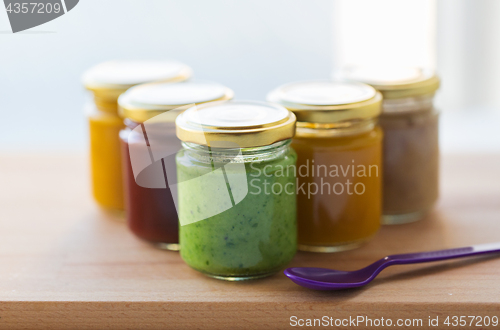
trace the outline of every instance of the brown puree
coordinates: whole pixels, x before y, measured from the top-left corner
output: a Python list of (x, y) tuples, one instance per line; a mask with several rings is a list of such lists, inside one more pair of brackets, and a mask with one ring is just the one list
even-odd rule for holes
[(413, 67), (378, 67), (346, 67), (341, 74), (344, 79), (366, 82), (383, 94), (384, 99), (380, 119), (380, 124), (384, 131), (383, 182), (383, 224), (401, 224), (419, 220), (431, 209), (438, 197), (438, 174), (439, 158), (438, 135), (438, 115), (433, 107), (433, 98), (440, 85), (440, 80), (433, 69)]
[(383, 114), (380, 118), (380, 124), (384, 131), (383, 194), (383, 205), (384, 215), (403, 214), (430, 210), (438, 197), (438, 176), (439, 158), (438, 135), (438, 115), (432, 108), (423, 111), (388, 114)]

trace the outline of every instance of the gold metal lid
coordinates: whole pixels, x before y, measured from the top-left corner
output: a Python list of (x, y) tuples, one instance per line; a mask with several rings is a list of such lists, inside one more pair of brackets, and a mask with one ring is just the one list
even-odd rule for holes
[(192, 71), (190, 67), (180, 62), (168, 60), (116, 60), (101, 63), (91, 68), (83, 74), (82, 80), (85, 88), (93, 92), (95, 97), (100, 102), (116, 102), (119, 96), (128, 89), (136, 85), (156, 81), (168, 81), (170, 82), (187, 80), (192, 76)]
[(406, 67), (369, 67), (353, 66), (344, 68), (339, 74), (339, 78), (355, 81), (362, 82), (370, 85), (379, 91), (383, 94), (384, 99), (395, 99), (419, 96), (424, 95), (434, 94), (440, 85), (440, 80), (434, 71), (429, 69)]
[[(162, 116), (163, 120), (169, 119), (173, 122), (179, 113), (187, 107), (195, 104), (216, 101), (228, 100), (233, 98), (234, 92), (230, 89), (218, 83), (194, 80), (176, 83), (153, 83), (145, 84), (133, 87), (119, 97), (119, 115), (137, 122), (143, 122), (167, 111), (171, 112), (173, 116)], [(176, 109), (180, 111), (169, 111)]]
[(295, 125), (296, 119), (293, 113), (281, 106), (264, 102), (248, 101), (225, 101), (221, 102), (213, 102), (195, 106), (187, 110), (176, 118), (176, 130), (178, 138), (183, 141), (207, 146), (220, 147), (225, 141), (234, 147), (246, 148), (270, 145), (276, 142), (292, 138), (295, 133)]
[(298, 122), (319, 123), (337, 123), (354, 120), (363, 120), (373, 118), (379, 116), (381, 112), (381, 108), (382, 96), (372, 87), (365, 84), (354, 82), (323, 80), (314, 81), (296, 82), (281, 86), (269, 93), (267, 97), (268, 101), (279, 104), (294, 112)]

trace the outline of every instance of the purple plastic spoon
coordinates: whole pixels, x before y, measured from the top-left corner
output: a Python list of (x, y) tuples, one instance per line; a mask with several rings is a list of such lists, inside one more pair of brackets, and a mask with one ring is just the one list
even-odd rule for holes
[(322, 268), (298, 267), (289, 268), (284, 271), (285, 275), (298, 285), (311, 289), (320, 290), (338, 290), (363, 286), (369, 283), (384, 269), (389, 266), (395, 265), (421, 263), (438, 261), (457, 258), (469, 257), (500, 252), (500, 243), (490, 243), (492, 244), (475, 245), (475, 246), (435, 251), (407, 254), (391, 255), (379, 260), (365, 268), (355, 271), (340, 271)]

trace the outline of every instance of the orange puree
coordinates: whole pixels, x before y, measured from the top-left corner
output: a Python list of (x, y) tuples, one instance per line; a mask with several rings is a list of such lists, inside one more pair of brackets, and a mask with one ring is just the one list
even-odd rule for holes
[[(320, 252), (332, 252), (352, 248), (373, 236), (380, 227), (381, 207), (381, 182), (382, 132), (380, 128), (376, 128), (360, 134), (345, 136), (330, 136), (323, 134), (301, 134), (302, 129), (297, 128), (297, 135), (291, 142), (298, 155), (297, 167), (298, 189), (298, 235), (299, 249)], [(334, 131), (335, 129), (317, 130), (313, 131)]]
[(93, 193), (94, 197), (98, 204), (106, 208), (120, 210), (124, 209), (123, 195), (120, 145), (119, 132), (124, 126), (123, 120), (113, 113), (108, 113), (100, 111), (96, 111), (89, 116), (90, 140), (90, 152), (92, 179)]

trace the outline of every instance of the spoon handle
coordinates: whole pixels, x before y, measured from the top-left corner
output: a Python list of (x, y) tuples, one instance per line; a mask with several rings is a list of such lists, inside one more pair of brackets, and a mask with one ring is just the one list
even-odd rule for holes
[(419, 263), (437, 261), (458, 258), (481, 255), (491, 253), (500, 253), (500, 243), (491, 243), (489, 244), (477, 245), (469, 247), (458, 248), (426, 252), (406, 254), (391, 255), (385, 258), (384, 260), (393, 264), (404, 264)]

